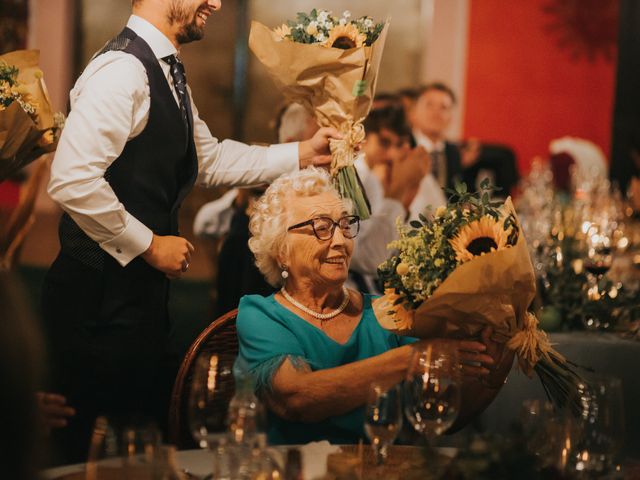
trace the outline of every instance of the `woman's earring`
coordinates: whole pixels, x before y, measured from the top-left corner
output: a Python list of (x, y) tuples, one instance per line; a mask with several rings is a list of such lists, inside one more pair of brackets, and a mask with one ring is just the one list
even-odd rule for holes
[(289, 274), (286, 268), (286, 266), (282, 266), (283, 269), (281, 273), (282, 278), (285, 280), (289, 277)]

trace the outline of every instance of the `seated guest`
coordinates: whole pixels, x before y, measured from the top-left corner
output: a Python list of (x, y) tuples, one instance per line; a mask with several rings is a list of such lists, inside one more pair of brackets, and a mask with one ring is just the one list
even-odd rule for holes
[[(334, 443), (354, 443), (363, 437), (363, 409), (370, 384), (375, 381), (391, 386), (404, 378), (414, 350), (409, 346), (415, 339), (397, 336), (383, 329), (374, 316), (370, 296), (345, 288), (354, 241), (359, 229), (359, 219), (351, 214), (349, 206), (339, 197), (327, 172), (317, 169), (308, 169), (278, 178), (257, 202), (250, 218), (251, 237), (249, 245), (256, 258), (256, 264), (269, 283), (281, 290), (267, 297), (254, 295), (241, 299), (237, 321), (240, 355), (256, 379), (256, 390), (266, 404), (269, 412), (269, 442), (276, 444), (296, 444), (319, 440), (327, 440)], [(503, 361), (501, 351), (484, 335), (482, 343), (470, 339), (458, 341), (453, 344), (460, 352), (463, 374), (475, 378), (499, 375), (504, 378), (503, 367), (513, 358)], [(501, 366), (492, 372), (488, 369), (495, 365)]]

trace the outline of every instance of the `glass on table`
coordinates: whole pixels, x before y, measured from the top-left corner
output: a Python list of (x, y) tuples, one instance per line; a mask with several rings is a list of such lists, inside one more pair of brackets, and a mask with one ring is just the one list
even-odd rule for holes
[(369, 388), (367, 402), (365, 406), (365, 433), (371, 442), (378, 466), (384, 464), (387, 456), (387, 449), (396, 439), (402, 426), (402, 395), (399, 385), (395, 385), (387, 389), (379, 383), (372, 383)]
[(86, 468), (86, 480), (109, 480), (113, 478), (132, 479), (138, 479), (151, 478), (159, 468), (158, 457), (161, 447), (161, 434), (158, 428), (151, 424), (143, 422), (132, 423), (102, 416), (97, 418), (93, 429)]
[(566, 467), (573, 477), (580, 478), (592, 478), (599, 475), (610, 475), (620, 471), (619, 458), (624, 439), (624, 413), (622, 383), (618, 378), (593, 375), (578, 389), (576, 400), (572, 404), (577, 407), (572, 410), (578, 426), (578, 432), (574, 439), (570, 457)]
[(409, 421), (417, 432), (423, 435), (427, 441), (432, 440), (446, 431), (452, 426), (459, 414), (461, 398), (460, 364), (457, 349), (449, 342), (432, 342), (425, 347), (416, 349), (403, 386), (405, 405), (405, 413)]
[[(588, 273), (588, 286), (587, 295), (589, 300), (595, 302), (599, 301), (604, 294), (600, 289), (600, 284), (603, 277), (611, 268), (613, 261), (613, 248), (611, 235), (606, 226), (592, 224), (587, 231), (584, 242), (584, 251), (585, 251), (583, 264), (585, 269)], [(586, 328), (590, 330), (598, 330), (608, 325), (608, 319), (602, 318), (600, 315), (591, 313), (584, 316), (583, 322)]]

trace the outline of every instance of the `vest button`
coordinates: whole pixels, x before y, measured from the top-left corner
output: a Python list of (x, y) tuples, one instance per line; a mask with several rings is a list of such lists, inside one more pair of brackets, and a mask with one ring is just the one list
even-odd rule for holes
[(121, 248), (117, 247), (119, 248), (116, 248), (116, 252), (119, 254), (123, 253), (122, 252)]

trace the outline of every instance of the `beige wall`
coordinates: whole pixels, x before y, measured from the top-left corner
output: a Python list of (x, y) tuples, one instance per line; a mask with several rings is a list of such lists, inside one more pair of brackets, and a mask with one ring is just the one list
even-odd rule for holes
[[(67, 112), (68, 93), (72, 84), (74, 48), (73, 44), (74, 24), (74, 13), (73, 0), (30, 0), (29, 6), (30, 10), (28, 48), (40, 50), (40, 66), (43, 71), (48, 91), (55, 111)], [(36, 210), (40, 212), (53, 212), (58, 209), (45, 193), (46, 180), (42, 186), (42, 190), (36, 205)]]

